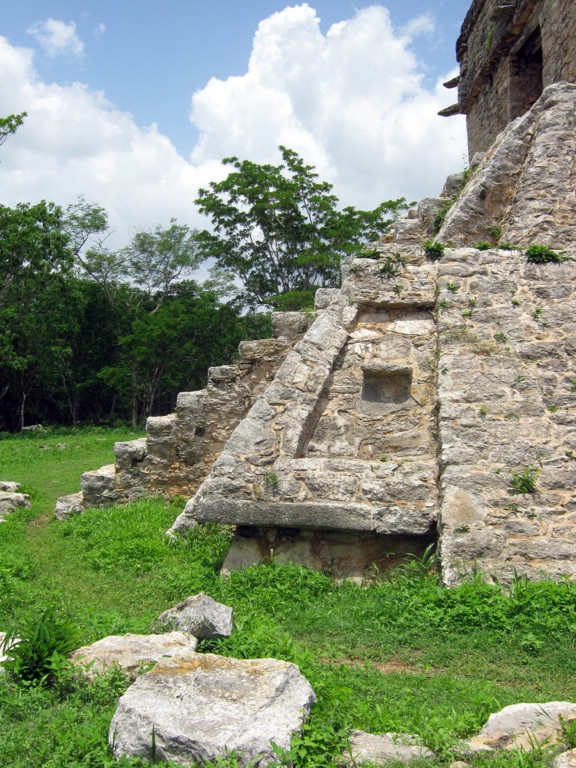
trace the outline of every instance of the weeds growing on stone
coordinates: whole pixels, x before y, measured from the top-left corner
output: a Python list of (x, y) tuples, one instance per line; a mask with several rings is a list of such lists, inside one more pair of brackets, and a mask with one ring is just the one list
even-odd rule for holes
[(435, 241), (427, 241), (422, 244), (422, 247), (427, 257), (433, 260), (437, 260), (441, 258), (444, 254), (446, 246), (442, 243)]
[(511, 485), (515, 493), (523, 494), (528, 493), (535, 493), (537, 478), (541, 470), (530, 465), (527, 465), (518, 472), (512, 472), (511, 477)]
[(535, 264), (558, 263), (562, 262), (562, 257), (557, 253), (548, 247), (547, 246), (534, 244), (534, 245), (529, 246), (525, 253), (525, 255), (527, 262)]

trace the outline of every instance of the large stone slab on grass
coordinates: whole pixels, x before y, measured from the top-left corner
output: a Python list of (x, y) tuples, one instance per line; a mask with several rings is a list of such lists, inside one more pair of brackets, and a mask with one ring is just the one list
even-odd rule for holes
[(11, 481), (0, 481), (0, 491), (14, 493), (20, 492), (21, 485), (19, 483)]
[(376, 735), (361, 731), (353, 731), (350, 736), (350, 760), (346, 759), (343, 765), (350, 766), (355, 766), (365, 761), (382, 763), (394, 760), (399, 760), (407, 763), (416, 758), (424, 758), (433, 757), (432, 753), (423, 746), (415, 736), (404, 734), (389, 733), (381, 735)]
[(70, 516), (81, 513), (84, 509), (84, 496), (82, 491), (76, 493), (61, 497), (57, 499), (55, 510), (55, 517), (59, 520), (64, 520)]
[(176, 631), (171, 633), (143, 635), (129, 633), (121, 636), (108, 636), (88, 646), (85, 646), (71, 653), (69, 658), (76, 664), (85, 668), (87, 677), (93, 677), (97, 674), (105, 671), (115, 664), (120, 667), (133, 679), (161, 659), (167, 658), (185, 650), (195, 651), (198, 642), (196, 638), (184, 632)]
[(5, 491), (0, 491), (0, 521), (2, 521), (6, 515), (20, 508), (29, 508), (30, 506), (29, 496), (27, 494)]
[(159, 621), (175, 629), (190, 633), (199, 639), (210, 639), (229, 636), (234, 628), (232, 619), (233, 609), (225, 605), (219, 603), (203, 593), (200, 593), (189, 597), (179, 604), (161, 614)]
[(110, 727), (109, 742), (115, 757), (137, 756), (150, 760), (152, 756), (152, 741), (154, 737), (156, 760), (170, 760), (183, 765), (218, 759), (235, 749), (240, 766), (246, 766), (252, 759), (259, 768), (269, 765), (275, 758), (269, 742), (274, 741), (280, 748), (289, 749), (292, 735), (299, 730), (315, 699), (313, 690), (296, 665), (272, 659), (241, 660), (214, 655), (187, 652), (162, 660), (149, 672), (140, 677), (121, 698)]
[(572, 749), (559, 755), (554, 761), (553, 768), (576, 768), (576, 749)]
[(497, 749), (513, 750), (518, 749), (530, 750), (539, 744), (551, 745), (561, 741), (562, 731), (561, 718), (567, 721), (576, 719), (576, 704), (568, 702), (549, 702), (545, 703), (524, 703), (507, 706), (499, 712), (493, 713), (478, 734), (465, 742), (468, 747), (474, 751)]

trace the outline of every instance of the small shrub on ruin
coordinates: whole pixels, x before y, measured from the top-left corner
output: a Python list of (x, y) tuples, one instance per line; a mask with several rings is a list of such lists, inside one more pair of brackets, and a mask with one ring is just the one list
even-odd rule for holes
[(530, 246), (525, 252), (526, 260), (530, 263), (536, 264), (559, 263), (563, 260), (560, 255), (546, 246), (542, 245), (535, 245)]

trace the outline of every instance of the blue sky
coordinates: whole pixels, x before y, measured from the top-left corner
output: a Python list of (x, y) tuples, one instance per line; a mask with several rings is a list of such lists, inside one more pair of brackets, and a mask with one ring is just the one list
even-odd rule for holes
[(462, 168), (465, 149), (463, 118), (437, 119), (436, 112), (453, 101), (456, 94), (443, 91), (438, 82), (455, 67), (454, 46), (469, 0), (390, 0), (380, 3), (322, 0), (291, 4), (277, 0), (253, 0), (249, 2), (182, 0), (29, 1), (4, 7), (0, 29), (0, 115), (25, 110), (30, 114), (25, 126), (2, 150), (0, 202), (6, 204), (45, 197), (66, 204), (80, 194), (107, 207), (120, 238), (173, 217), (201, 226), (193, 205), (196, 189), (221, 174), (220, 158), (233, 153), (260, 162), (274, 162), (276, 145), (287, 142), (332, 182), (343, 203), (369, 208), (386, 198), (404, 195), (413, 199), (438, 192), (446, 174)]

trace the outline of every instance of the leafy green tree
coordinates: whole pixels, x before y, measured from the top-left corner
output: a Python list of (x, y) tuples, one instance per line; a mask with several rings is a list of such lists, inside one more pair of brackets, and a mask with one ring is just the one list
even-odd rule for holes
[(2, 146), (10, 135), (14, 134), (18, 128), (22, 125), (27, 114), (26, 112), (21, 112), (23, 113), (10, 115), (4, 118), (0, 118), (0, 146)]
[(217, 274), (230, 280), (240, 281), (244, 289), (243, 297), (247, 305), (254, 307), (265, 305), (286, 309), (296, 308), (310, 304), (317, 287), (338, 286), (340, 279), (340, 268), (343, 258), (361, 250), (366, 240), (376, 239), (407, 205), (404, 198), (385, 202), (372, 211), (361, 211), (351, 207), (338, 210), (338, 201), (329, 183), (320, 181), (313, 167), (305, 164), (295, 151), (280, 146), (283, 162), (279, 166), (261, 165), (234, 157), (226, 158), (222, 163), (235, 169), (223, 181), (210, 183), (209, 189), (200, 189), (196, 202), (200, 211), (211, 219), (214, 232), (205, 230), (198, 234), (199, 251), (203, 258), (215, 258)]
[(50, 367), (58, 357), (67, 354), (65, 337), (70, 329), (70, 294), (66, 286), (66, 280), (72, 269), (72, 254), (68, 246), (68, 237), (62, 232), (62, 211), (59, 207), (43, 202), (36, 205), (20, 204), (14, 208), (0, 206), (0, 377), (1, 384), (0, 397), (10, 396), (13, 402), (17, 401), (18, 423), (21, 428), (25, 424), (27, 399), (38, 382), (38, 371)]

